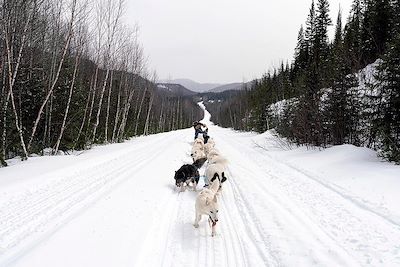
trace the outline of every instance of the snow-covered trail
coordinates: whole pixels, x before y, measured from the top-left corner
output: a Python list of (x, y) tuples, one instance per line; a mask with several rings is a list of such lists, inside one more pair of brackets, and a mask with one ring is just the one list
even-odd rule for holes
[[(77, 243), (88, 241), (92, 242), (91, 238), (84, 240), (74, 232), (73, 236), (63, 235), (64, 228), (74, 224), (74, 220), (78, 220), (77, 229), (85, 231), (79, 224), (81, 219), (99, 219), (96, 213), (86, 212), (96, 208), (98, 202), (103, 202), (118, 194), (120, 188), (129, 187), (123, 194), (135, 194), (139, 197), (141, 192), (154, 198), (151, 183), (155, 183), (154, 188), (161, 188), (169, 182), (158, 184), (160, 176), (164, 178), (171, 175), (163, 169), (169, 170), (175, 166), (164, 164), (159, 167), (152, 164), (159, 164), (170, 150), (178, 149), (184, 152), (185, 145), (181, 142), (172, 148), (168, 145), (171, 140), (182, 137), (185, 133), (169, 133), (149, 137), (140, 138), (131, 142), (125, 147), (119, 146), (116, 152), (112, 151), (111, 156), (107, 155), (108, 151), (102, 149), (90, 157), (86, 159), (87, 168), (82, 162), (72, 162), (72, 166), (66, 166), (43, 176), (51, 176), (46, 181), (33, 186), (29, 189), (22, 188), (21, 192), (17, 191), (14, 195), (1, 198), (0, 205), (0, 263), (6, 263), (16, 260), (24, 253), (34, 248), (42, 241), (49, 242), (61, 234), (61, 239), (75, 237)], [(118, 201), (112, 203), (110, 212), (119, 211), (114, 218), (119, 221), (126, 211), (117, 208), (127, 208), (134, 216), (129, 220), (137, 221), (136, 214), (146, 214), (141, 223), (151, 219), (152, 211), (148, 212), (149, 207), (137, 207), (134, 201), (132, 206), (127, 202), (122, 203)], [(67, 255), (66, 251), (77, 245), (72, 242), (70, 248), (60, 240), (59, 247), (54, 252), (59, 253), (61, 258)], [(104, 227), (101, 217), (91, 230), (95, 231), (97, 226)], [(113, 216), (113, 214), (107, 214), (107, 210), (102, 210), (98, 215), (102, 217)], [(43, 260), (51, 259), (51, 257), (40, 257), (36, 264), (42, 266)], [(183, 160), (176, 158), (167, 163), (180, 162)], [(59, 257), (55, 263), (49, 263), (49, 266), (59, 265)], [(146, 200), (146, 195), (138, 204)], [(74, 266), (81, 264), (78, 260)], [(5, 173), (13, 170), (8, 170), (4, 168)], [(27, 266), (32, 266), (28, 260)], [(162, 150), (166, 154), (159, 154)], [(158, 158), (161, 161), (153, 161)], [(107, 247), (111, 244), (103, 244)], [(99, 251), (93, 251), (96, 255)], [(84, 254), (82, 259), (87, 258)]]
[[(397, 266), (400, 262), (400, 226), (388, 219), (379, 215), (373, 210), (368, 209), (345, 197), (339, 192), (319, 183), (317, 179), (272, 158), (261, 149), (251, 144), (250, 139), (247, 145), (238, 133), (234, 134), (224, 129), (215, 129), (226, 137), (218, 141), (229, 155), (234, 155), (228, 171), (232, 189), (244, 203), (237, 203), (248, 215), (249, 220), (253, 226), (249, 230), (255, 232), (254, 236), (270, 244), (270, 249), (279, 265), (290, 266), (298, 265), (307, 266), (313, 265), (324, 266), (356, 266), (360, 265), (383, 266)], [(235, 146), (229, 145), (233, 141)]]
[(188, 129), (139, 138), (120, 144), (98, 147), (79, 156), (67, 156), (35, 159), (0, 171), (0, 203), (0, 266), (190, 266), (400, 266), (400, 227), (398, 223), (348, 197), (339, 190), (322, 183), (315, 177), (276, 159), (255, 143), (256, 134), (237, 132), (212, 125), (207, 111), (204, 120), (209, 126), (211, 135), (216, 141), (217, 147), (229, 161), (228, 180), (224, 185), (220, 200), (220, 218), (217, 237), (212, 237), (205, 217), (197, 230), (193, 226), (195, 192), (187, 191), (179, 194), (175, 191), (173, 174), (183, 163), (190, 163), (190, 152), (194, 129)]

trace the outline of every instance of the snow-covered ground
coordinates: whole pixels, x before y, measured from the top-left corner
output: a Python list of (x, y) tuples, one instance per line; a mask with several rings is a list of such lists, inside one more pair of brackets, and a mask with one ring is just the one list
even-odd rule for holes
[(32, 158), (26, 162), (0, 169), (0, 266), (238, 266), (400, 266), (400, 167), (380, 161), (372, 150), (346, 145), (323, 150), (289, 149), (288, 145), (270, 132), (262, 134), (237, 132), (212, 125), (207, 111), (204, 120), (221, 153), (229, 159), (228, 178), (220, 198), (220, 218), (217, 237), (213, 237), (204, 217), (198, 229), (193, 228), (195, 191), (179, 193), (175, 192), (173, 174), (183, 163), (190, 163), (190, 152), (193, 135), (193, 128), (133, 139), (125, 143), (97, 147), (79, 155)]

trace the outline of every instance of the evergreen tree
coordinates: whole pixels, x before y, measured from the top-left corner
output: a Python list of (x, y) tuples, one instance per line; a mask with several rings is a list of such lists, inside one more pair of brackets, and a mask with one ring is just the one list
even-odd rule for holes
[(349, 74), (349, 61), (346, 60), (343, 48), (343, 41), (341, 12), (339, 12), (336, 27), (335, 36), (332, 49), (332, 74), (333, 80), (331, 90), (326, 101), (327, 103), (325, 111), (326, 121), (330, 139), (329, 143), (336, 145), (339, 145), (349, 141), (352, 130), (356, 127), (352, 127), (357, 120), (353, 118), (356, 117), (357, 112), (350, 112), (355, 107), (352, 102), (350, 91), (351, 88), (357, 86), (357, 81), (355, 78), (354, 74)]
[(299, 73), (307, 68), (308, 60), (308, 45), (305, 36), (304, 30), (302, 24), (298, 34), (297, 43), (295, 50), (294, 63), (294, 70), (293, 70), (295, 74)]
[(363, 61), (364, 65), (369, 64), (375, 61), (379, 56), (383, 55), (388, 41), (390, 37), (390, 22), (392, 21), (391, 16), (391, 9), (390, 0), (369, 0), (366, 5), (366, 9), (364, 13), (364, 18), (362, 28), (362, 33), (361, 37), (362, 49)]
[(306, 38), (309, 49), (309, 60), (305, 77), (304, 95), (300, 98), (299, 109), (298, 111), (300, 115), (296, 120), (304, 131), (300, 138), (301, 140), (305, 140), (306, 143), (317, 145), (322, 145), (324, 137), (322, 117), (320, 107), (321, 93), (321, 89), (328, 84), (328, 64), (329, 48), (327, 32), (327, 28), (331, 23), (328, 13), (329, 13), (329, 3), (325, 0), (318, 0), (317, 7), (317, 11), (315, 11), (314, 2), (312, 2), (309, 15), (307, 19)]
[(360, 0), (354, 0), (351, 11), (350, 16), (344, 30), (344, 50), (346, 54), (346, 58), (350, 59), (351, 65), (351, 69), (353, 73), (361, 68), (361, 36), (363, 16), (363, 10), (365, 10), (365, 5), (364, 1)]
[(306, 44), (305, 46), (308, 48), (308, 53), (306, 54), (310, 55), (312, 50), (313, 45), (315, 41), (316, 29), (316, 16), (314, 0), (312, 0), (312, 2), (311, 6), (309, 10), (309, 14), (306, 21), (306, 25), (305, 36), (304, 36)]
[(400, 1), (398, 0), (393, 0), (392, 3), (391, 16), (390, 27), (391, 29), (390, 34), (392, 37), (396, 37), (399, 33), (400, 35)]
[(380, 112), (380, 119), (375, 121), (375, 126), (378, 130), (378, 135), (382, 141), (382, 154), (390, 160), (400, 162), (400, 34), (398, 34), (389, 45), (389, 48), (378, 68), (379, 72), (378, 76), (381, 101), (382, 103), (378, 112)]
[(328, 27), (332, 24), (331, 20), (329, 16), (329, 4), (327, 0), (318, 0), (317, 7), (317, 13), (315, 29), (315, 38), (312, 53), (314, 68), (315, 66), (317, 74), (318, 80), (318, 85), (320, 88), (325, 87), (329, 85), (328, 80), (328, 73), (329, 65), (328, 60), (329, 52), (328, 31)]

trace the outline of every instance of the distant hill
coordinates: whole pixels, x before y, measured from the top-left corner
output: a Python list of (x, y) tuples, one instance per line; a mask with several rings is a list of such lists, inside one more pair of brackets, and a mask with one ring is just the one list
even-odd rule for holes
[[(246, 86), (249, 90), (254, 81), (252, 81), (245, 83), (242, 82), (238, 83), (223, 84), (207, 83), (200, 83), (193, 81), (189, 79), (176, 79), (172, 80), (166, 81), (165, 80), (158, 84), (166, 85), (164, 86), (171, 85), (173, 86), (180, 85), (193, 93), (197, 92), (198, 93), (208, 93), (206, 92), (214, 93), (218, 93), (226, 91), (237, 90), (242, 90), (246, 84)], [(189, 95), (191, 94), (187, 94), (185, 95)]]
[(207, 92), (213, 93), (217, 93), (226, 91), (239, 90), (243, 90), (245, 86), (249, 90), (254, 82), (255, 81), (249, 81), (251, 82), (243, 83), (232, 83), (220, 86), (212, 89)]
[(216, 93), (231, 90), (241, 90), (243, 86), (243, 83), (231, 83), (229, 84), (223, 85), (213, 88), (207, 92), (212, 92)]
[(196, 94), (198, 93), (196, 92), (194, 92), (188, 89), (180, 84), (161, 83), (157, 83), (157, 89), (160, 91), (173, 96), (192, 96)]
[(160, 82), (163, 84), (179, 84), (192, 91), (197, 92), (205, 92), (217, 87), (221, 86), (223, 84), (211, 83), (199, 83), (189, 79), (176, 79), (172, 80), (164, 80)]

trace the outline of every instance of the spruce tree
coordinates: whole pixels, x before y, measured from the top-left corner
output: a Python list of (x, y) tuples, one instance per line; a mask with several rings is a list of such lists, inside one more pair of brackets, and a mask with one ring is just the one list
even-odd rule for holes
[(306, 43), (308, 59), (305, 70), (297, 80), (296, 85), (299, 91), (299, 104), (296, 111), (297, 115), (294, 119), (293, 122), (295, 128), (300, 129), (294, 136), (294, 137), (298, 143), (312, 143), (315, 130), (316, 114), (318, 114), (318, 106), (316, 105), (318, 88), (317, 80), (316, 76), (317, 72), (314, 59), (315, 53), (314, 54), (316, 34), (316, 14), (314, 1), (312, 1), (308, 16), (306, 21), (305, 40)]
[(385, 50), (388, 41), (390, 37), (390, 22), (392, 21), (391, 16), (391, 6), (389, 0), (368, 0), (367, 3), (363, 21), (361, 39), (362, 47), (363, 61), (364, 65), (369, 64), (375, 61), (378, 57), (382, 56)]
[(299, 74), (307, 68), (309, 54), (308, 46), (307, 42), (305, 38), (305, 34), (302, 24), (298, 34), (297, 43), (295, 50), (294, 63), (294, 67), (293, 71), (295, 75)]
[(313, 48), (313, 57), (314, 63), (318, 73), (319, 78), (318, 81), (321, 88), (329, 85), (328, 80), (329, 73), (328, 72), (329, 66), (328, 57), (329, 53), (328, 32), (328, 28), (332, 23), (332, 22), (329, 16), (329, 4), (327, 0), (318, 0), (317, 7), (316, 27), (315, 36), (315, 40)]
[(307, 143), (315, 145), (323, 145), (324, 141), (323, 122), (320, 108), (321, 90), (327, 84), (329, 47), (328, 43), (327, 28), (331, 23), (328, 13), (329, 13), (329, 3), (325, 0), (318, 0), (317, 7), (317, 11), (315, 11), (314, 2), (312, 3), (306, 24), (306, 39), (309, 49), (309, 60), (305, 77), (305, 88), (304, 95), (300, 97), (298, 123), (304, 131), (303, 136), (301, 139), (306, 140)]
[(392, 1), (391, 15), (390, 28), (390, 34), (392, 37), (396, 37), (399, 33), (400, 35), (400, 1), (398, 0), (394, 0), (396, 1)]
[(309, 14), (307, 18), (306, 23), (305, 38), (306, 46), (309, 50), (308, 49), (308, 54), (311, 54), (312, 47), (314, 43), (316, 33), (315, 30), (316, 32), (315, 26), (316, 28), (316, 16), (314, 0), (313, 0), (311, 6), (309, 10)]
[(382, 61), (378, 68), (379, 72), (377, 78), (379, 82), (381, 102), (382, 103), (378, 111), (380, 114), (379, 119), (375, 121), (375, 126), (378, 130), (378, 135), (382, 143), (381, 147), (383, 156), (393, 161), (400, 162), (400, 34), (397, 34), (389, 45), (388, 51), (384, 56)]
[(353, 109), (357, 108), (350, 92), (351, 88), (357, 86), (357, 81), (355, 78), (354, 74), (349, 74), (350, 66), (350, 61), (346, 60), (344, 50), (341, 17), (341, 12), (339, 12), (336, 27), (335, 36), (332, 47), (332, 55), (331, 59), (332, 63), (332, 86), (326, 101), (327, 103), (325, 111), (326, 121), (330, 139), (329, 142), (335, 145), (339, 145), (350, 141), (354, 127), (356, 124), (358, 111)]
[(362, 54), (361, 49), (362, 48), (361, 41), (361, 36), (363, 16), (363, 12), (365, 9), (365, 5), (364, 1), (360, 0), (354, 0), (352, 6), (350, 15), (344, 31), (344, 50), (346, 54), (346, 58), (348, 58), (351, 62), (351, 68), (352, 72), (358, 71), (361, 67), (361, 58)]

